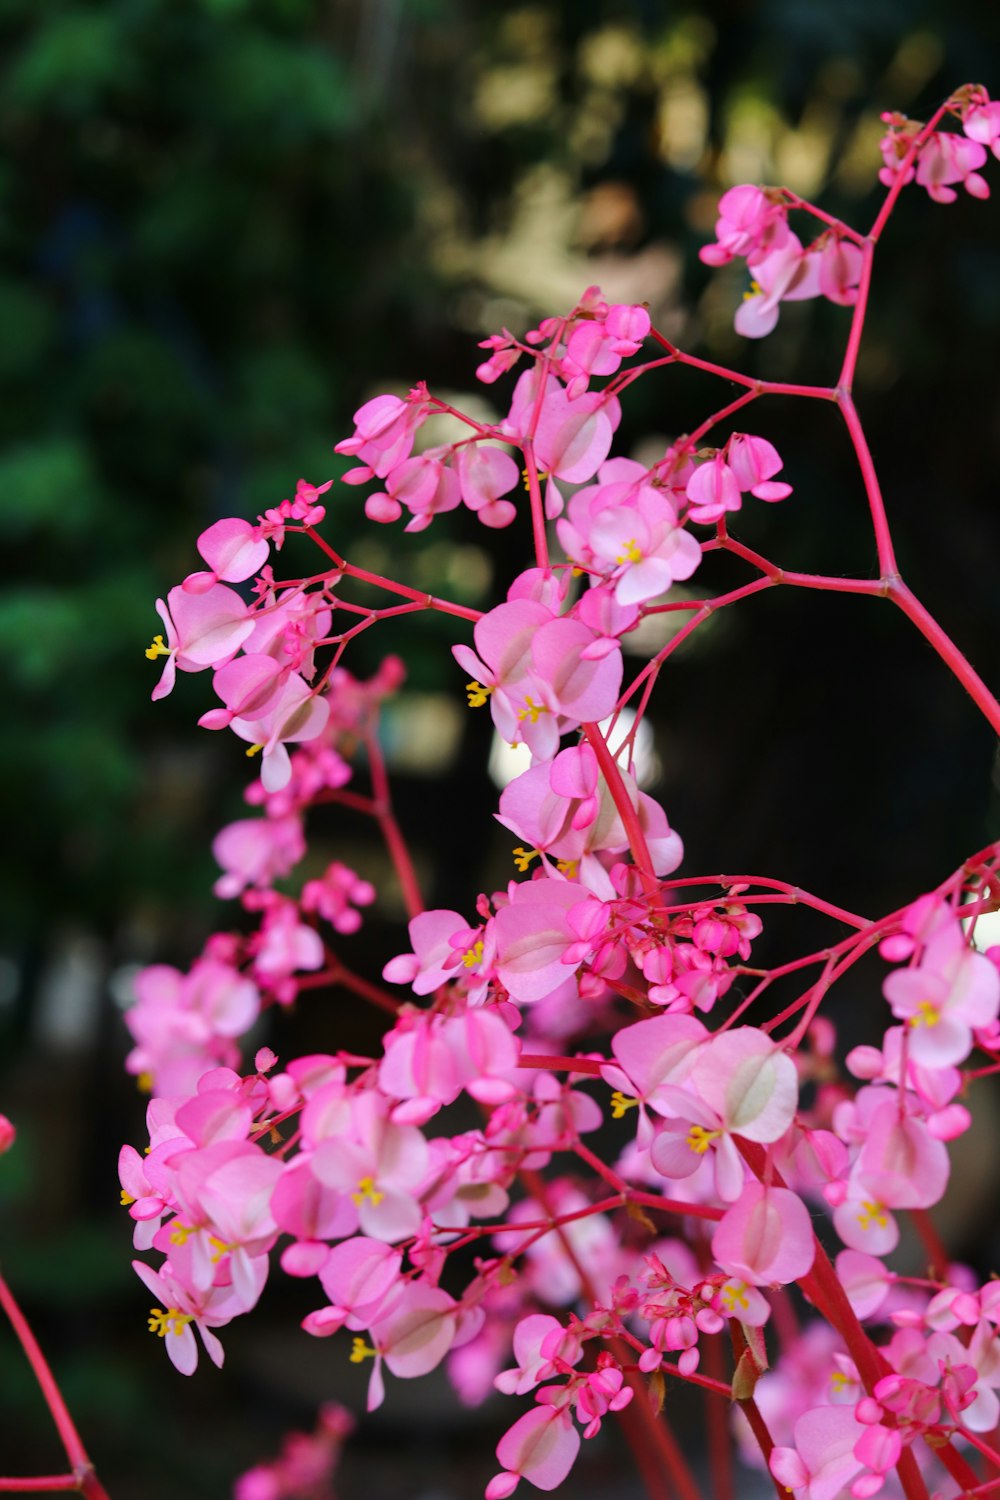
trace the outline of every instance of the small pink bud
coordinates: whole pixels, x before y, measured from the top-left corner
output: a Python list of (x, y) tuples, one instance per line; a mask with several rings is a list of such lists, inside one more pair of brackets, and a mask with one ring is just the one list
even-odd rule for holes
[(13, 1146), (16, 1138), (16, 1128), (5, 1115), (0, 1114), (0, 1154), (3, 1154)]

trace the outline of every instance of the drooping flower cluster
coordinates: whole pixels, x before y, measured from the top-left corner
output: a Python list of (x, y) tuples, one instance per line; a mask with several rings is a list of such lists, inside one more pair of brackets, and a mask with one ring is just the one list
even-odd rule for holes
[[(262, 760), (246, 800), (259, 811), (216, 834), (219, 897), (239, 901), (250, 930), (214, 934), (186, 976), (161, 964), (141, 973), (128, 1023), (136, 1044), (126, 1065), (150, 1087), (147, 1152), (122, 1148), (121, 1193), (135, 1224), (136, 1272), (156, 1301), (148, 1319), (177, 1369), (192, 1372), (201, 1346), (221, 1364), (219, 1329), (255, 1308), (274, 1264), (314, 1288), (306, 1333), (340, 1338), (351, 1363), (370, 1363), (369, 1409), (385, 1399), (384, 1372), (413, 1379), (444, 1363), (465, 1400), (497, 1390), (533, 1400), (501, 1438), (487, 1500), (505, 1500), (522, 1480), (551, 1491), (610, 1412), (648, 1433), (654, 1395), (669, 1377), (737, 1400), (775, 1481), (804, 1500), (864, 1499), (895, 1483), (917, 1500), (921, 1465), (965, 1463), (953, 1441), (980, 1440), (1000, 1416), (1000, 1302), (989, 1285), (942, 1262), (925, 1216), (947, 1189), (950, 1143), (972, 1123), (964, 1097), (973, 1049), (1000, 1066), (1000, 950), (976, 951), (975, 921), (1000, 905), (1000, 846), (980, 851), (934, 891), (873, 923), (776, 879), (676, 876), (684, 850), (659, 800), (642, 788), (626, 703), (641, 717), (675, 643), (714, 610), (776, 583), (843, 590), (845, 579), (786, 573), (729, 536), (745, 494), (771, 504), (791, 494), (779, 452), (764, 436), (726, 429), (732, 403), (647, 466), (613, 451), (623, 391), (646, 366), (621, 367), (649, 342), (668, 353), (649, 365), (693, 363), (654, 329), (646, 307), (607, 303), (593, 287), (566, 316), (488, 339), (479, 378), (490, 386), (524, 360), (502, 419), (484, 424), (418, 387), (364, 402), (338, 451), (354, 461), (347, 485), (373, 484), (365, 514), (418, 531), (463, 504), (492, 528), (512, 524), (523, 469), (535, 559), (483, 613), (366, 572), (316, 535), (329, 485), (307, 485), (252, 524), (226, 518), (198, 538), (204, 563), (157, 605), (165, 629), (146, 654), (167, 659), (155, 697), (170, 691), (176, 671), (211, 671), (216, 700), (199, 724), (233, 731)], [(470, 894), (464, 911), (426, 909), (389, 796), (378, 732), (379, 704), (403, 682), (395, 658), (362, 683), (341, 662), (349, 641), (387, 616), (430, 608), (463, 623), (453, 646), (471, 709), (488, 707), (498, 736), (531, 756), (501, 794), (496, 819), (513, 836), (513, 877), (500, 889)], [(817, 213), (785, 191), (742, 185), (724, 194), (708, 264), (744, 258), (756, 281), (736, 324), (749, 337), (771, 330), (781, 301), (822, 295), (863, 315), (857, 292), (873, 241), (822, 214), (822, 234), (806, 247), (788, 226), (789, 208)], [(408, 944), (375, 978), (354, 973), (342, 955), (378, 893), (365, 875), (335, 858), (298, 883), (313, 805), (341, 801), (372, 818), (383, 836), (409, 913)], [(265, 1046), (245, 1073), (238, 1044), (265, 1011), (323, 986), (341, 986), (392, 1016), (372, 1056), (341, 1050), (282, 1061)], [(975, 169), (1000, 136), (996, 104), (974, 87), (951, 100), (965, 136), (891, 121), (889, 196), (912, 177), (946, 201), (956, 180), (980, 196)], [(835, 1031), (820, 1008), (830, 987), (876, 944), (887, 961), (885, 1034), (837, 1063)], [(835, 927), (825, 947), (765, 970), (754, 963), (763, 903), (810, 904)], [(670, 593), (723, 549), (759, 571), (749, 585), (699, 602)], [(647, 619), (690, 607), (694, 617), (627, 682), (624, 650)], [(791, 1338), (774, 1374), (765, 1376), (772, 1322), (791, 1322), (785, 1288), (798, 1284), (823, 1322)], [(928, 1240), (932, 1275), (912, 1284), (886, 1265), (907, 1212)], [(269, 561), (293, 532), (320, 543), (324, 572), (282, 583)], [(279, 1497), (295, 1455), (244, 1477), (238, 1500)], [(423, 425), (444, 412), (464, 424), (465, 437), (420, 449)], [(766, 1009), (772, 982), (809, 979), (782, 1011)], [(962, 680), (987, 714), (1000, 711), (971, 669)], [(384, 609), (354, 602), (352, 583), (390, 595)], [(884, 563), (882, 499), (865, 480)], [(737, 376), (750, 399), (779, 387)], [(884, 580), (856, 580), (855, 592), (889, 593)], [(849, 378), (824, 395), (849, 403)], [(831, 1265), (820, 1239), (843, 1246)]]

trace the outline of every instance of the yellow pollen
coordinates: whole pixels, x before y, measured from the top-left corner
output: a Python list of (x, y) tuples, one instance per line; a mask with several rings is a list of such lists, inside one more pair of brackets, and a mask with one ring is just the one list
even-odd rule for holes
[(686, 1137), (687, 1143), (692, 1151), (699, 1155), (704, 1155), (712, 1142), (720, 1136), (722, 1132), (718, 1130), (707, 1130), (701, 1126), (696, 1124), (691, 1127)]
[(525, 872), (534, 858), (540, 856), (540, 851), (536, 849), (525, 850), (522, 846), (517, 846), (512, 851), (516, 868), (520, 872)]
[(136, 1201), (136, 1199), (126, 1191), (123, 1188), (120, 1193), (120, 1206), (127, 1207)]
[(835, 1390), (840, 1390), (847, 1386), (849, 1382), (849, 1377), (842, 1371), (836, 1370), (831, 1374), (830, 1383)]
[(245, 752), (247, 758), (252, 758), (263, 750), (263, 744), (253, 744)]
[(473, 680), (466, 684), (466, 690), (468, 697), (468, 707), (475, 708), (484, 706), (493, 690), (491, 687), (481, 685), (478, 681)]
[(940, 1021), (941, 1017), (940, 1011), (929, 1001), (925, 1000), (919, 1003), (916, 1013), (909, 1018), (908, 1024), (914, 1028), (923, 1025), (934, 1028)]
[(465, 953), (462, 960), (463, 966), (469, 969), (473, 968), (481, 961), (484, 951), (484, 944), (482, 940), (477, 940)]
[(194, 1230), (192, 1226), (187, 1226), (182, 1223), (176, 1222), (171, 1226), (170, 1243), (178, 1245), (184, 1245)]
[(162, 1338), (169, 1332), (178, 1335), (182, 1332), (184, 1327), (193, 1320), (193, 1315), (182, 1313), (179, 1309), (171, 1308), (165, 1311), (159, 1308), (151, 1308), (148, 1323), (148, 1330)]
[(743, 294), (743, 300), (749, 300), (755, 297), (763, 294), (763, 289), (756, 280), (752, 280), (750, 289)]
[(617, 1119), (623, 1118), (628, 1110), (638, 1106), (639, 1099), (624, 1095), (621, 1091), (615, 1090), (611, 1097), (611, 1110), (612, 1118)]
[(375, 1188), (375, 1179), (371, 1176), (366, 1176), (359, 1180), (357, 1191), (351, 1194), (352, 1199), (359, 1207), (364, 1200), (370, 1200), (375, 1207), (385, 1198), (385, 1194)]
[(857, 1221), (863, 1230), (867, 1230), (874, 1224), (881, 1229), (888, 1226), (888, 1220), (884, 1205), (877, 1201), (862, 1200), (862, 1213), (857, 1215)]
[(140, 1092), (145, 1093), (151, 1093), (153, 1086), (153, 1074), (147, 1070), (138, 1075), (137, 1080), (137, 1087)]
[(724, 1286), (721, 1291), (721, 1299), (728, 1312), (732, 1312), (738, 1309), (747, 1309), (749, 1305), (746, 1285), (740, 1282)]
[(349, 1359), (351, 1363), (360, 1364), (367, 1358), (377, 1356), (377, 1350), (367, 1345), (361, 1336), (353, 1338), (352, 1349)]
[(214, 1236), (209, 1236), (210, 1243), (215, 1249), (215, 1253), (211, 1258), (213, 1264), (218, 1264), (222, 1259), (224, 1255), (230, 1253), (238, 1248), (235, 1243), (226, 1243)]
[(530, 696), (526, 696), (525, 701), (525, 708), (518, 712), (518, 720), (530, 719), (531, 724), (537, 723), (540, 714), (550, 712), (544, 705), (537, 705)]
[(578, 866), (578, 860), (559, 860), (557, 863), (557, 868), (559, 872), (565, 874), (568, 878), (572, 879), (576, 877)]
[(636, 564), (642, 561), (642, 552), (633, 538), (623, 544), (623, 555), (615, 557), (616, 563), (621, 564), (628, 562)]
[(171, 650), (164, 643), (162, 635), (158, 634), (154, 638), (150, 646), (145, 649), (145, 655), (148, 660), (154, 660), (161, 656), (172, 654)]

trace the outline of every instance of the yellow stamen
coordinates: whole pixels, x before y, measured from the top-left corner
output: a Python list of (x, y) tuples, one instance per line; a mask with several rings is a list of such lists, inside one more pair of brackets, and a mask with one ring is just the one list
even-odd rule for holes
[(642, 552), (633, 538), (623, 544), (623, 555), (615, 557), (616, 563), (621, 564), (628, 562), (636, 564), (642, 561)]
[(578, 867), (578, 860), (559, 860), (556, 867), (559, 872), (564, 874), (570, 879), (575, 879)]
[(154, 638), (150, 646), (145, 649), (145, 655), (148, 660), (154, 660), (161, 656), (172, 654), (171, 649), (165, 645), (162, 635), (158, 634)]
[(526, 850), (522, 846), (518, 846), (513, 849), (514, 862), (517, 870), (522, 873), (527, 871), (531, 862), (535, 857), (539, 857), (541, 851), (534, 849)]
[(224, 1255), (230, 1253), (238, 1248), (235, 1243), (226, 1243), (214, 1236), (209, 1236), (209, 1243), (214, 1247), (216, 1252), (211, 1258), (213, 1264), (218, 1264), (222, 1259)]
[(830, 1378), (830, 1383), (834, 1390), (841, 1390), (849, 1384), (849, 1377), (842, 1371), (838, 1370), (834, 1370)]
[(525, 701), (525, 708), (518, 712), (518, 720), (530, 719), (531, 724), (537, 723), (540, 714), (550, 712), (544, 705), (535, 704), (533, 700), (530, 696), (526, 696)]
[(126, 1207), (129, 1206), (137, 1200), (123, 1189), (122, 1188), (120, 1195), (120, 1206)]
[(375, 1207), (385, 1198), (385, 1194), (375, 1188), (375, 1179), (371, 1176), (366, 1176), (359, 1180), (357, 1192), (352, 1192), (351, 1196), (356, 1205), (360, 1206), (363, 1201), (370, 1200)]
[(477, 940), (465, 953), (462, 960), (463, 966), (469, 969), (474, 968), (482, 959), (484, 952), (484, 944), (482, 940)]
[(473, 680), (466, 684), (466, 690), (468, 697), (468, 707), (475, 708), (484, 706), (493, 690), (491, 687), (481, 685), (478, 681)]
[(862, 1200), (862, 1213), (857, 1215), (857, 1221), (863, 1230), (867, 1230), (874, 1224), (880, 1228), (886, 1228), (888, 1224), (888, 1218), (883, 1204), (878, 1201)]
[(137, 1076), (137, 1087), (140, 1092), (145, 1093), (151, 1093), (153, 1086), (153, 1077), (152, 1073), (148, 1071), (144, 1071)]
[(622, 1119), (628, 1110), (638, 1106), (639, 1099), (624, 1095), (621, 1091), (615, 1090), (611, 1097), (611, 1109), (612, 1119)]
[(349, 1359), (351, 1363), (360, 1364), (367, 1358), (377, 1356), (377, 1350), (366, 1344), (363, 1338), (359, 1336), (353, 1339), (352, 1350)]
[(743, 1310), (747, 1309), (749, 1305), (746, 1285), (742, 1282), (726, 1284), (721, 1291), (721, 1299), (727, 1310), (732, 1313), (738, 1308)]
[(763, 294), (763, 289), (756, 280), (752, 280), (750, 289), (743, 294), (743, 300), (749, 300), (755, 297)]
[(182, 1223), (175, 1221), (171, 1227), (170, 1242), (176, 1245), (184, 1245), (194, 1230), (192, 1226), (187, 1226)]
[(696, 1124), (691, 1127), (686, 1138), (687, 1143), (692, 1151), (699, 1155), (704, 1155), (712, 1142), (720, 1136), (722, 1132), (718, 1130), (707, 1130), (701, 1126)]
[(159, 1308), (151, 1308), (148, 1323), (148, 1330), (162, 1338), (169, 1332), (178, 1335), (182, 1332), (184, 1327), (193, 1320), (193, 1315), (182, 1313), (179, 1309), (171, 1308), (165, 1311)]
[(919, 1003), (916, 1013), (909, 1018), (908, 1024), (914, 1028), (924, 1025), (928, 1027), (935, 1027), (941, 1021), (941, 1013), (930, 1001), (926, 1000)]
[(263, 750), (263, 744), (253, 744), (245, 752), (247, 758), (252, 758)]

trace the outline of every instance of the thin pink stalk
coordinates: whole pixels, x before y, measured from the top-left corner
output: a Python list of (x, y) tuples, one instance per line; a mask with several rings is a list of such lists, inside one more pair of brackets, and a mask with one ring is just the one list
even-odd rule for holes
[(864, 241), (863, 236), (841, 220), (818, 208), (789, 189), (783, 187), (778, 190), (784, 197), (790, 208), (802, 210), (832, 229), (840, 236), (851, 240), (860, 246)]
[(600, 1077), (603, 1064), (591, 1059), (542, 1054), (522, 1054), (518, 1061), (518, 1066), (524, 1068), (535, 1068), (558, 1071), (572, 1072)]
[(306, 527), (305, 532), (332, 560), (338, 573), (372, 585), (386, 591), (418, 602), (425, 608), (449, 614), (475, 622), (482, 617), (482, 612), (409, 587), (349, 563), (339, 556), (312, 527)]
[(76, 1476), (68, 1474), (66, 1475), (42, 1476), (27, 1478), (0, 1478), (0, 1492), (26, 1493), (72, 1491), (80, 1493), (80, 1482)]
[(704, 1413), (708, 1444), (709, 1464), (714, 1500), (736, 1500), (734, 1484), (732, 1442), (728, 1410), (715, 1398), (720, 1389), (731, 1401), (732, 1389), (723, 1380), (725, 1365), (721, 1334), (707, 1335), (703, 1340), (704, 1362), (707, 1375), (715, 1388), (705, 1384)]
[(583, 726), (586, 737), (594, 751), (602, 774), (611, 794), (625, 830), (636, 865), (648, 890), (655, 892), (656, 882), (650, 853), (635, 809), (624, 785), (617, 762), (613, 756), (598, 725), (591, 722)]
[(408, 915), (412, 919), (425, 911), (424, 903), (408, 847), (393, 812), (384, 758), (374, 729), (365, 737), (373, 786), (375, 815), (381, 830), (400, 883)]
[(891, 580), (887, 595), (913, 623), (968, 693), (996, 733), (1000, 735), (1000, 703), (964, 655), (902, 580)]
[(862, 242), (862, 263), (856, 300), (838, 383), (842, 401), (852, 388), (867, 310), (873, 264), (874, 242), (870, 238)]
[(845, 388), (840, 394), (839, 405), (849, 432), (861, 473), (869, 506), (875, 537), (881, 578), (885, 584), (898, 576), (898, 568), (881, 490), (871, 453), (853, 399)]
[(58, 1385), (33, 1332), (4, 1278), (0, 1274), (0, 1304), (5, 1312), (30, 1364), (55, 1425), (73, 1471), (74, 1486), (91, 1500), (108, 1500), (106, 1492), (94, 1473), (93, 1466), (66, 1405)]
[(529, 438), (523, 445), (536, 563), (539, 568), (549, 570), (549, 556), (546, 524), (538, 471), (532, 442)]

